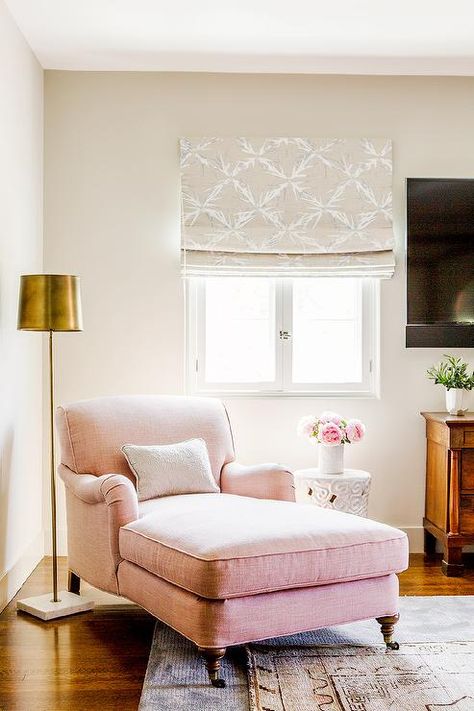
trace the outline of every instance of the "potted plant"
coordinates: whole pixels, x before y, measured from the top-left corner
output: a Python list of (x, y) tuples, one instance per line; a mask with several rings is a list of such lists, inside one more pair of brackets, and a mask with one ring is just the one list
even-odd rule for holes
[(457, 357), (444, 354), (445, 360), (427, 370), (427, 374), (430, 379), (434, 380), (435, 384), (440, 384), (444, 386), (446, 390), (446, 408), (450, 415), (464, 415), (468, 408), (463, 406), (464, 395), (465, 391), (470, 391), (474, 386), (474, 372), (468, 373), (468, 365), (461, 357)]
[(357, 419), (345, 419), (337, 413), (326, 411), (319, 416), (309, 415), (302, 417), (298, 425), (298, 435), (307, 438), (312, 442), (319, 444), (319, 468), (320, 474), (344, 474), (344, 445), (358, 442), (362, 440), (365, 434), (365, 425)]

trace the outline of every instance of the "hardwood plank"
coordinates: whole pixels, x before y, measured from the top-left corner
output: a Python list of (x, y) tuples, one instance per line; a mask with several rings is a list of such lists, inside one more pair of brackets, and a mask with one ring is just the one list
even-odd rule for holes
[[(24, 614), (17, 614), (13, 600), (0, 616), (0, 711), (118, 711), (136, 711), (138, 704), (148, 659), (155, 619), (136, 606), (110, 605), (96, 607), (94, 611), (46, 623)], [(467, 568), (463, 578), (447, 578), (441, 573), (439, 557), (426, 561), (422, 555), (411, 555), (410, 569), (400, 576), (400, 590), (402, 595), (463, 595), (474, 594), (474, 568)], [(50, 588), (51, 560), (46, 558), (40, 564), (15, 598), (42, 593)], [(66, 559), (60, 559), (60, 588), (66, 585)]]
[(420, 595), (427, 596), (450, 595), (474, 595), (474, 563), (473, 556), (469, 554), (464, 554), (465, 568), (464, 576), (460, 578), (447, 578), (441, 571), (440, 563), (442, 559), (440, 555), (426, 559), (423, 554), (411, 554), (410, 559), (410, 566), (408, 570), (400, 574), (400, 595)]
[[(136, 606), (113, 605), (99, 606), (93, 611), (45, 623), (25, 614), (15, 612), (16, 598), (42, 593), (50, 588), (51, 559), (44, 559), (0, 617), (0, 711), (78, 711), (101, 709), (101, 711), (136, 711), (140, 696), (148, 659), (154, 625), (153, 617)], [(66, 559), (60, 559), (60, 589), (66, 586)], [(103, 595), (98, 591), (98, 599)]]

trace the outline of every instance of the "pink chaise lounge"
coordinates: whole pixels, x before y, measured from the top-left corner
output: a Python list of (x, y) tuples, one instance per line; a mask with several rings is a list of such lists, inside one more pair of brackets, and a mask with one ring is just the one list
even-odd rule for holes
[[(61, 449), (59, 472), (66, 486), (70, 591), (79, 592), (80, 577), (100, 589), (127, 597), (195, 643), (203, 654), (212, 684), (224, 687), (218, 668), (227, 646), (370, 618), (378, 618), (387, 647), (398, 648), (391, 636), (398, 617), (398, 573), (407, 567), (408, 549), (406, 534), (398, 529), (351, 515), (295, 503), (292, 474), (280, 465), (243, 466), (234, 462), (234, 446), (228, 415), (222, 403), (216, 399), (163, 396), (124, 396), (82, 401), (58, 409), (57, 420)], [(120, 449), (124, 443), (151, 445), (177, 442), (200, 436), (207, 443), (212, 469), (222, 493), (179, 495), (138, 502), (132, 474)]]

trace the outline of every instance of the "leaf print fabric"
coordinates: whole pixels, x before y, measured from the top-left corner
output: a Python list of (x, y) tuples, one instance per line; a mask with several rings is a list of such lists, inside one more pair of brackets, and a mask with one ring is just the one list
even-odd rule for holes
[(334, 275), (370, 275), (389, 277), (394, 271), (392, 217), (392, 156), (391, 141), (387, 139), (237, 138), (181, 138), (182, 205), (182, 238), (183, 270), (186, 275), (221, 275), (226, 274), (283, 276)]

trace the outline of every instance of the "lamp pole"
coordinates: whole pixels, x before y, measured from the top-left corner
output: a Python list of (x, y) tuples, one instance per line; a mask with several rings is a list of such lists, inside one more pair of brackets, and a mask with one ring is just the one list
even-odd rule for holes
[(58, 593), (57, 551), (57, 529), (56, 518), (57, 514), (56, 499), (55, 457), (54, 438), (54, 375), (53, 352), (53, 332), (50, 328), (49, 333), (49, 363), (50, 397), (50, 467), (51, 465), (50, 480), (51, 512), (52, 520), (52, 567), (53, 589), (53, 602), (59, 602)]

